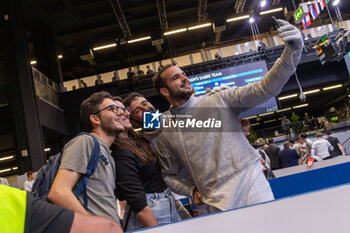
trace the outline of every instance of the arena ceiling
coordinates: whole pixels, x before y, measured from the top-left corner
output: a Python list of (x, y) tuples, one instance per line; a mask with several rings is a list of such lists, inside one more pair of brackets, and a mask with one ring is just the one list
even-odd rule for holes
[[(57, 54), (63, 55), (61, 62), (64, 80), (100, 73), (178, 56), (200, 50), (202, 46), (211, 47), (248, 40), (251, 35), (251, 29), (247, 20), (243, 20), (226, 23), (226, 19), (248, 14), (254, 15), (260, 32), (264, 33), (272, 30), (271, 14), (260, 16), (259, 12), (265, 10), (281, 7), (286, 7), (289, 11), (294, 10), (292, 0), (269, 0), (263, 10), (260, 5), (261, 0), (146, 0), (25, 0), (24, 10), (28, 33), (29, 42), (35, 42), (35, 37), (30, 35), (39, 33), (49, 30), (55, 42)], [(208, 27), (165, 36), (165, 32), (207, 23), (213, 23), (218, 26), (226, 25), (225, 30), (216, 34), (212, 27)], [(98, 46), (115, 43), (117, 47), (95, 51), (91, 50)], [(343, 17), (348, 18), (349, 4), (343, 0), (341, 9), (344, 13)], [(285, 15), (283, 11), (272, 14), (278, 18), (287, 18), (291, 19), (291, 15)], [(152, 38), (143, 41), (131, 43), (124, 42), (148, 36)], [(152, 45), (152, 40), (163, 39), (164, 43), (157, 46)], [(84, 58), (88, 58), (93, 51), (93, 59), (82, 59), (81, 56), (88, 55)], [(321, 18), (326, 22), (328, 17), (325, 15)], [(35, 51), (30, 55), (35, 59)], [(301, 1), (296, 0), (296, 5)]]

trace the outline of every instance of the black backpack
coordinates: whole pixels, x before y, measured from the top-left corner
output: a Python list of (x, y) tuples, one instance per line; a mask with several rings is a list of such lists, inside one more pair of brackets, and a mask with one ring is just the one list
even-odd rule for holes
[[(34, 183), (31, 192), (34, 198), (40, 199), (49, 203), (48, 196), (54, 180), (57, 174), (61, 161), (62, 156), (62, 152), (50, 157), (47, 164), (42, 167), (38, 172)], [(94, 172), (101, 158), (105, 163), (108, 159), (101, 153), (100, 149), (100, 145), (96, 137), (92, 134), (86, 133), (85, 132), (80, 134), (77, 136), (85, 134), (91, 136), (94, 142), (94, 144), (85, 174), (83, 174), (83, 177), (80, 182), (74, 194), (77, 198), (83, 190), (84, 207), (87, 211), (88, 205), (86, 187), (89, 178)]]

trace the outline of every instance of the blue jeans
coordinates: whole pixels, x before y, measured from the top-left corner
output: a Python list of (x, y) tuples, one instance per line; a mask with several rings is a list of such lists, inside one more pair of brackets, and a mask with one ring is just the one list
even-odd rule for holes
[[(158, 193), (147, 193), (146, 196), (148, 205), (151, 209), (160, 225), (177, 221), (181, 220), (177, 212), (174, 196), (168, 187), (164, 192)], [(125, 222), (128, 217), (129, 212), (131, 211), (129, 219), (127, 226), (127, 231), (131, 231), (143, 227), (139, 220), (138, 221), (136, 214), (129, 208), (131, 207), (127, 205), (124, 217)]]

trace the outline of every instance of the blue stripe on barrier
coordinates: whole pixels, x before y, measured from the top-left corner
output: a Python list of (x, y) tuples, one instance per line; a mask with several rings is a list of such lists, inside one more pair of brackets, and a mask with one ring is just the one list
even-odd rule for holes
[(278, 178), (269, 180), (270, 185), (273, 193), (276, 199), (301, 194), (326, 188), (343, 184), (350, 183), (350, 162), (345, 163), (322, 168), (308, 171)]

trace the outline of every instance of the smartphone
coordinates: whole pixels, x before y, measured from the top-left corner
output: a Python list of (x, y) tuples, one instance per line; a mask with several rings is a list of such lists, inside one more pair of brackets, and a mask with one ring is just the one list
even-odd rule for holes
[(277, 21), (277, 20), (273, 15), (272, 18), (274, 22), (276, 30), (280, 27), (280, 26)]

